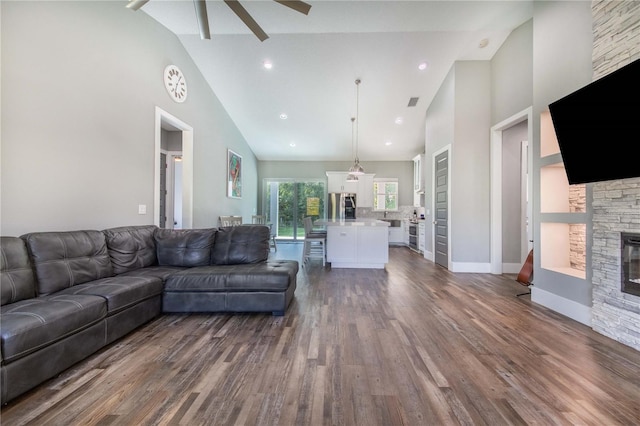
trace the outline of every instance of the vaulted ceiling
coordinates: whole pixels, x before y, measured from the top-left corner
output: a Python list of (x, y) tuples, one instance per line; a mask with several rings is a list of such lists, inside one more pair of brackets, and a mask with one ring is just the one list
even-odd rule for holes
[[(309, 1), (311, 8), (307, 16), (270, 0), (239, 0), (243, 6), (270, 37), (261, 42), (222, 0), (206, 1), (211, 39), (201, 39), (194, 4), (191, 0), (150, 0), (137, 13), (146, 13), (177, 35), (259, 159), (299, 161), (303, 160), (350, 161), (354, 156), (352, 140), (357, 132), (358, 155), (361, 161), (408, 160), (425, 149), (425, 112), (455, 60), (490, 60), (513, 29), (532, 17), (532, 1), (403, 1), (327, 0)], [(351, 117), (356, 117), (357, 108), (359, 118), (357, 126), (352, 127)], [(355, 81), (360, 78), (358, 106)], [(419, 98), (415, 106), (408, 106), (410, 98)], [(272, 64), (271, 70), (264, 67), (265, 60)], [(426, 69), (419, 70), (420, 63), (426, 63)]]

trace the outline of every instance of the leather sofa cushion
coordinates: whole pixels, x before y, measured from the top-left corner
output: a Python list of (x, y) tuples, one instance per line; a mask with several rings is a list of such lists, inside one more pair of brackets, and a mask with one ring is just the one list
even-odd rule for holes
[(109, 255), (116, 275), (157, 264), (157, 259), (154, 235), (158, 227), (154, 225), (142, 225), (138, 226), (126, 226), (107, 229), (103, 231), (105, 237)]
[(2, 308), (2, 313), (0, 317), (0, 335), (2, 347), (2, 355), (5, 363), (13, 361), (54, 343), (68, 336), (78, 332), (102, 320), (106, 317), (107, 308), (105, 299), (101, 297), (81, 295), (51, 295), (17, 302)]
[(120, 276), (145, 277), (155, 277), (160, 278), (164, 282), (168, 277), (177, 272), (184, 270), (185, 268), (181, 267), (163, 266), (151, 266), (117, 275)]
[(195, 229), (181, 230), (159, 229), (154, 233), (158, 262), (159, 266), (169, 266), (192, 267), (209, 265), (211, 257), (211, 251), (214, 244), (217, 229), (214, 228), (210, 229)]
[(92, 282), (74, 286), (58, 292), (57, 295), (86, 295), (99, 296), (105, 299), (107, 303), (107, 315), (112, 315), (151, 297), (156, 296), (161, 294), (163, 289), (163, 283), (160, 278), (150, 277), (118, 276), (99, 280)]
[(169, 277), (165, 285), (165, 292), (192, 292), (263, 291), (284, 292), (294, 280), (298, 269), (298, 262), (282, 260), (249, 264), (211, 266), (188, 269), (177, 273)]
[(27, 234), (22, 237), (25, 241), (31, 256), (37, 280), (37, 295), (47, 295), (71, 286), (112, 276), (114, 275), (103, 232), (92, 230), (83, 231), (53, 232), (40, 232)]
[(238, 226), (219, 228), (216, 237), (212, 252), (211, 264), (220, 265), (248, 264), (262, 262), (266, 261), (269, 255), (270, 250), (269, 246), (270, 230), (268, 226), (262, 225), (242, 225)]
[(35, 279), (32, 267), (24, 241), (20, 238), (16, 237), (0, 237), (0, 304), (3, 305), (35, 297)]

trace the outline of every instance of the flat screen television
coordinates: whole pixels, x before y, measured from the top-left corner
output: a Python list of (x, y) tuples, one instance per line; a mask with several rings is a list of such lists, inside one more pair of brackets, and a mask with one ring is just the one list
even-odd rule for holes
[(640, 89), (640, 58), (562, 98), (550, 104), (549, 109), (569, 183), (576, 184), (628, 178), (640, 177)]

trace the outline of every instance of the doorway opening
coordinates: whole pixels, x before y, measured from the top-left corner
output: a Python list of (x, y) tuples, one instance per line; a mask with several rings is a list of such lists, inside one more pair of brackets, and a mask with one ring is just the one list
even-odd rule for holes
[[(170, 229), (183, 229), (183, 220), (182, 216), (183, 212), (182, 183), (182, 151), (166, 151), (164, 148), (164, 141), (165, 137), (163, 135), (163, 147), (160, 161), (161, 169), (160, 196), (159, 227)], [(175, 133), (178, 135), (171, 135), (178, 137), (180, 141), (180, 145), (173, 148), (181, 148), (181, 144), (182, 132), (172, 131), (171, 133)], [(164, 170), (164, 176), (162, 176)]]
[(155, 165), (154, 202), (154, 224), (159, 227), (173, 229), (190, 229), (193, 225), (193, 128), (174, 116), (156, 106), (155, 131), (155, 148), (154, 161)]
[[(532, 192), (532, 156), (529, 142), (532, 138), (532, 106), (491, 127), (491, 261), (490, 270), (492, 274), (517, 273), (520, 269), (533, 245), (532, 210), (531, 196)], [(520, 259), (504, 258), (505, 251), (517, 253)], [(510, 226), (515, 227), (516, 232), (505, 232)], [(508, 182), (515, 183), (511, 188)], [(505, 246), (514, 248), (504, 250)]]

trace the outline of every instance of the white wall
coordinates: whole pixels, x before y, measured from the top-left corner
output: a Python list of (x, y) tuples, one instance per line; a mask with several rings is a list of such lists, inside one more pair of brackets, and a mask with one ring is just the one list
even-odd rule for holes
[(450, 238), (452, 262), (459, 264), (488, 264), (490, 260), (490, 134), (491, 95), (490, 84), (491, 70), (489, 61), (462, 61), (455, 64), (455, 116), (454, 141), (451, 165), (451, 215)]
[(513, 30), (512, 32), (491, 60), (491, 89), (492, 93), (491, 108), (492, 125), (497, 124), (532, 105), (533, 89), (533, 21), (530, 20)]
[[(256, 204), (257, 184), (256, 160), (243, 138), (176, 37), (146, 14), (125, 9), (126, 1), (49, 1), (3, 2), (2, 7), (2, 133), (1, 180), (2, 184), (1, 231), (2, 235), (17, 235), (32, 231), (91, 229), (153, 223), (154, 147), (155, 106), (158, 106), (194, 128), (194, 227), (216, 226), (219, 214), (242, 214), (249, 217)], [(241, 201), (225, 197), (226, 153), (227, 146), (244, 156), (244, 197)], [(189, 98), (182, 105), (172, 102), (163, 87), (162, 72), (167, 64), (178, 64), (188, 79)], [(147, 215), (138, 215), (138, 204), (147, 205)]]

